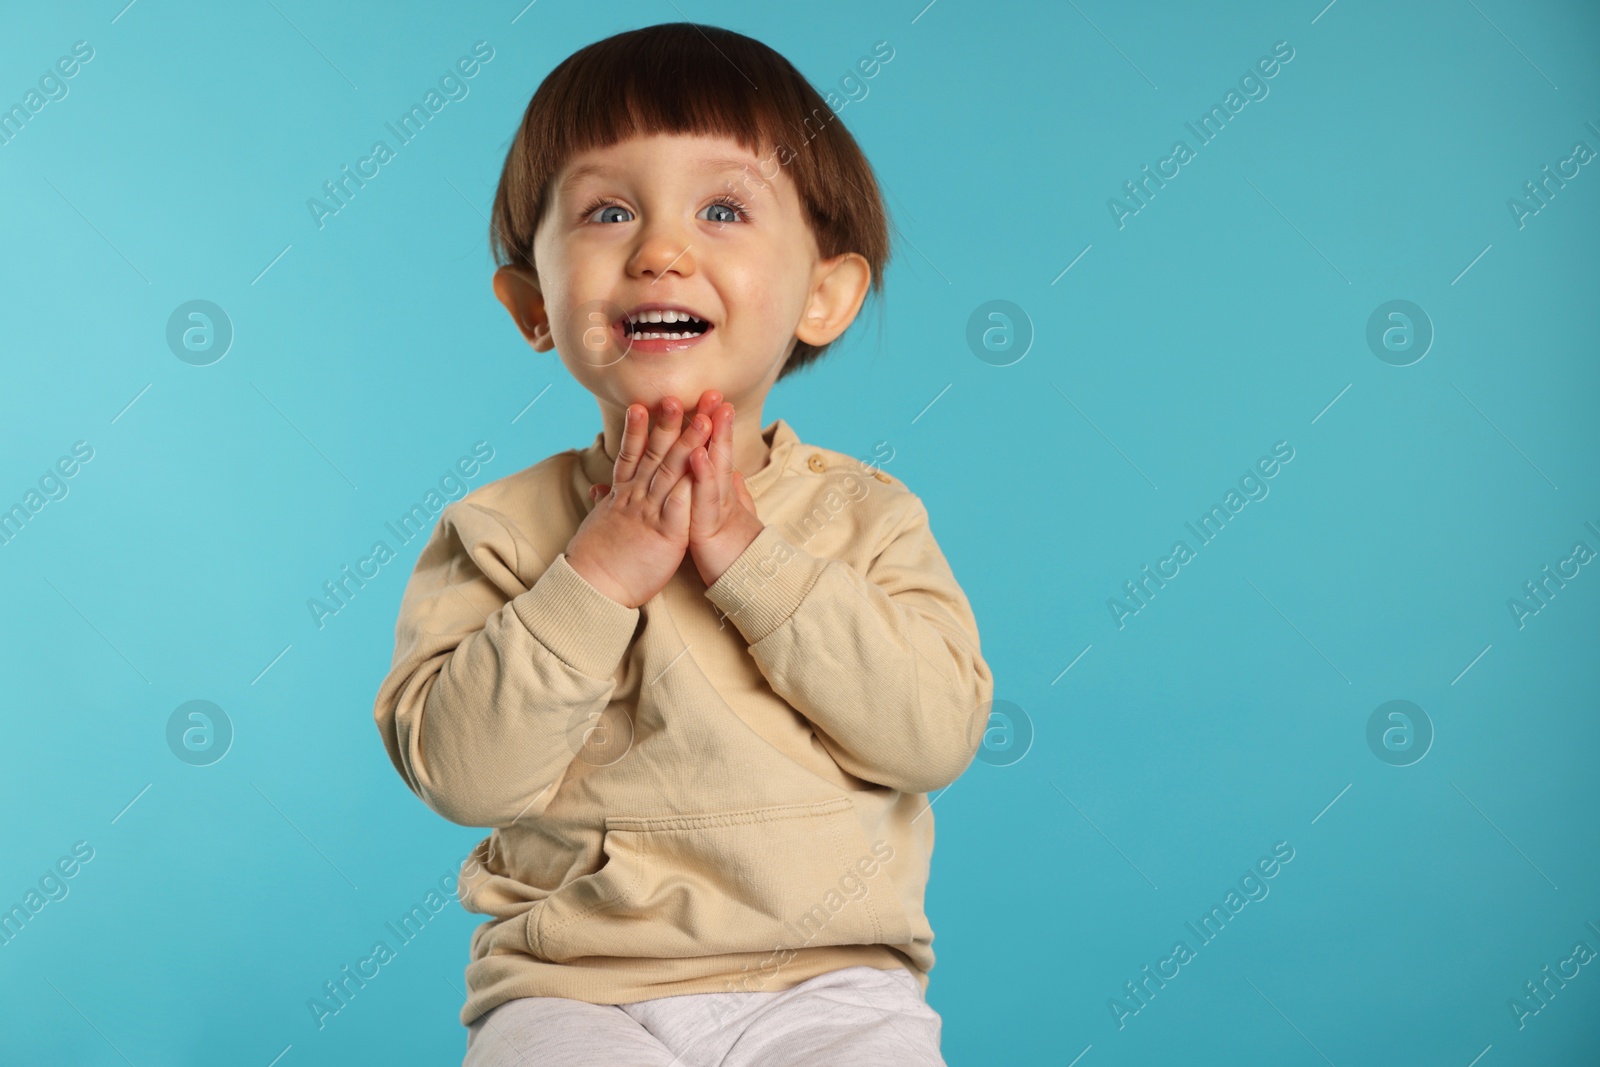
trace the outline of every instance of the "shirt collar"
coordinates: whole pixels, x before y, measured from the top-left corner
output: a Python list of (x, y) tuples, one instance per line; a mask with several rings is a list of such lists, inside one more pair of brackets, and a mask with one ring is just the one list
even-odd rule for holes
[[(770, 449), (768, 461), (762, 469), (744, 478), (745, 484), (753, 499), (759, 497), (766, 488), (778, 479), (792, 452), (800, 443), (798, 436), (786, 421), (779, 417), (762, 430), (762, 437)], [(582, 487), (584, 500), (591, 485), (610, 482), (616, 460), (604, 450), (604, 430), (597, 433), (591, 445), (579, 451), (580, 469), (586, 482)]]

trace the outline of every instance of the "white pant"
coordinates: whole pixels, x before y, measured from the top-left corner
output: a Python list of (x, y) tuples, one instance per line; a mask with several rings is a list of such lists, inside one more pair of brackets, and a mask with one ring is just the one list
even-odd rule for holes
[(775, 992), (715, 992), (664, 997), (623, 1005), (598, 1005), (561, 997), (515, 998), (496, 1007), (469, 1025), (465, 1067), (747, 1067), (947, 1067), (939, 1051), (942, 1019), (926, 1002), (918, 983), (908, 970), (854, 966), (822, 974), (788, 989)]

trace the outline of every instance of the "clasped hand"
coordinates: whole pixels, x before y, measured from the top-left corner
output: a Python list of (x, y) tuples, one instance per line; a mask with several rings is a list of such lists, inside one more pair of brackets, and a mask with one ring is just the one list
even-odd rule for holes
[(569, 562), (592, 586), (626, 606), (637, 607), (658, 593), (678, 570), (687, 552), (708, 588), (744, 552), (763, 528), (741, 474), (732, 464), (734, 409), (717, 390), (706, 390), (687, 424), (677, 398), (663, 397), (653, 424), (645, 404), (629, 404), (611, 483), (595, 484), (590, 493), (594, 506), (565, 550)]

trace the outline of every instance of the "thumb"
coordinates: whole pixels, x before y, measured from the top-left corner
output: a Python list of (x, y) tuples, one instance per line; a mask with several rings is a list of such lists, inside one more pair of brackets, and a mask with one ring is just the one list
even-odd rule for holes
[(589, 494), (591, 504), (610, 492), (610, 485), (605, 483), (598, 483), (591, 486)]

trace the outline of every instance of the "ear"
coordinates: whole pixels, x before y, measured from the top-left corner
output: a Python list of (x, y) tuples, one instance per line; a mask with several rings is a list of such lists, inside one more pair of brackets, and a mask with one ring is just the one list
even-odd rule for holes
[(796, 336), (802, 342), (819, 347), (832, 341), (845, 331), (854, 320), (865, 298), (871, 279), (871, 269), (866, 259), (858, 253), (848, 252), (818, 263), (813, 275), (812, 291), (796, 330)]
[(543, 297), (536, 276), (525, 268), (503, 265), (495, 271), (492, 284), (495, 295), (511, 315), (523, 336), (536, 351), (550, 351), (554, 346), (553, 339)]

